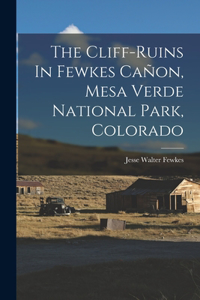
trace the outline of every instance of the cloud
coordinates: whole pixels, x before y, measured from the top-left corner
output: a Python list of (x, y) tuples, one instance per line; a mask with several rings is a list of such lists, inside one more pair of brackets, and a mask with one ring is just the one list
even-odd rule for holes
[(120, 148), (126, 151), (130, 151), (153, 152), (160, 152), (161, 150), (165, 150), (170, 148), (173, 151), (187, 148), (187, 145), (183, 143), (179, 142), (172, 142), (152, 141), (148, 141), (143, 143), (137, 144), (135, 145), (126, 143), (119, 146)]
[[(85, 52), (87, 48), (90, 44), (90, 40), (91, 38), (83, 33), (84, 32), (80, 31), (78, 27), (77, 27), (73, 24), (72, 24), (67, 27), (61, 32), (57, 36), (55, 42), (58, 43), (64, 44), (68, 46), (75, 47), (81, 47), (80, 51)], [(79, 34), (77, 38), (76, 34)]]
[(18, 122), (18, 128), (21, 129), (27, 129), (29, 130), (34, 129), (40, 126), (39, 125), (39, 124), (31, 120), (27, 119), (19, 119)]
[(46, 63), (45, 59), (39, 54), (38, 53), (34, 53), (32, 54), (31, 54), (29, 58), (21, 60), (21, 64), (23, 64), (28, 66), (32, 66), (44, 64)]
[(78, 34), (82, 34), (83, 32), (79, 30), (80, 29), (73, 24), (72, 24), (67, 27), (62, 31), (59, 33), (63, 33)]
[[(143, 73), (144, 71), (144, 67), (147, 67), (147, 65), (153, 65), (153, 63), (152, 59), (147, 56), (146, 58), (141, 56), (142, 57), (137, 58), (135, 54), (131, 54), (131, 52), (133, 53), (137, 53), (137, 49), (134, 47), (127, 47), (130, 48), (126, 51), (130, 52), (126, 54), (124, 58), (123, 59), (122, 55), (119, 55), (118, 60), (119, 65), (129, 65), (134, 68), (139, 68), (140, 72)], [(118, 44), (114, 44), (113, 47), (118, 47), (121, 49), (126, 46), (119, 43)]]
[[(73, 24), (71, 24), (62, 31), (60, 33), (56, 38), (56, 43), (60, 43), (64, 44), (68, 46), (77, 47), (81, 47), (81, 51), (84, 53), (89, 46), (91, 42), (91, 37), (90, 36), (83, 33), (78, 27)], [(144, 71), (144, 67), (148, 68), (147, 65), (153, 65), (153, 61), (147, 56), (146, 58), (142, 56), (139, 58), (136, 57), (136, 55), (130, 53), (131, 52), (137, 53), (137, 49), (134, 47), (128, 47), (129, 49), (128, 48), (129, 53), (127, 53), (126, 53), (124, 58), (119, 54), (116, 60), (118, 64), (118, 65), (122, 66), (123, 65), (129, 65), (134, 68), (139, 68), (140, 72), (143, 73)], [(115, 47), (119, 47), (119, 51), (123, 52), (122, 51), (122, 48), (126, 46), (119, 43), (115, 43), (111, 46)], [(75, 35), (79, 33), (78, 37)], [(94, 40), (94, 35), (93, 38)]]

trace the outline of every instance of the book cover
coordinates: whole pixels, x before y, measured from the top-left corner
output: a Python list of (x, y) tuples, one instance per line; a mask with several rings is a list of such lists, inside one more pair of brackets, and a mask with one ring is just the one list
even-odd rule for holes
[[(16, 187), (17, 223), (17, 299), (198, 299), (199, 295), (200, 187), (199, 93), (200, 37), (196, 25), (191, 24), (189, 29), (178, 23), (184, 17), (176, 14), (180, 9), (177, 1), (173, 10), (165, 4), (165, 8), (127, 1), (123, 4), (109, 3), (93, 4), (89, 1), (79, 2), (77, 8), (75, 3), (50, 3), (46, 12), (48, 2), (39, 3), (40, 10), (31, 3), (25, 4), (19, 1), (18, 6), (17, 63), (17, 133), (16, 137), (17, 153), (16, 167), (17, 177)], [(84, 32), (73, 24), (66, 28), (56, 29), (63, 24), (64, 16), (63, 8), (67, 9), (67, 16), (86, 26)], [(193, 14), (193, 19), (197, 21), (195, 8), (183, 3), (181, 12), (186, 16), (189, 9)], [(54, 30), (52, 24), (45, 24), (46, 17), (59, 19)], [(28, 16), (33, 24), (25, 27)], [(147, 21), (150, 11), (154, 17)], [(25, 7), (29, 10), (24, 16)], [(92, 31), (87, 28), (93, 25)], [(122, 21), (117, 24), (117, 18)]]

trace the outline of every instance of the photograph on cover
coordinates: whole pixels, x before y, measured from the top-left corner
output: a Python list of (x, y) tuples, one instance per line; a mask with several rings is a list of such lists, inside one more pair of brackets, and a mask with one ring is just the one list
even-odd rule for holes
[(95, 175), (132, 175), (180, 175), (184, 176), (193, 175), (200, 175), (198, 166), (200, 147), (200, 141), (197, 137), (196, 130), (200, 127), (199, 114), (200, 105), (198, 99), (200, 88), (197, 83), (198, 73), (200, 66), (198, 35), (186, 34), (114, 34), (55, 34), (18, 34), (18, 151), (19, 159), (18, 168), (19, 174), (28, 175)]
[(16, 182), (17, 300), (50, 300), (63, 299), (119, 300), (123, 299), (152, 300), (195, 300), (200, 298), (200, 178), (199, 99), (200, 87), (199, 82), (200, 52), (199, 17), (200, 3), (194, 0), (187, 3), (182, 1), (159, 3), (155, 1), (102, 1), (96, 4), (89, 0), (79, 1), (32, 1), (18, 0), (17, 5), (17, 117), (16, 146)]

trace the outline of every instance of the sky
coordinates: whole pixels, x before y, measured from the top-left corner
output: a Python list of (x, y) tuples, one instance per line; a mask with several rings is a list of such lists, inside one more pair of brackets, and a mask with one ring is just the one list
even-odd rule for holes
[(57, 33), (62, 31), (72, 23), (85, 33), (200, 33), (200, 27), (199, 15), (200, 7), (200, 0), (169, 0), (165, 1), (153, 0), (125, 0), (121, 1), (113, 0), (103, 0), (99, 1), (85, 0), (36, 0), (32, 1), (22, 0), (17, 0), (17, 33)]
[[(181, 34), (186, 33), (199, 33), (200, 25), (199, 17), (200, 5), (200, 0), (185, 1), (181, 0), (172, 1), (144, 0), (137, 1), (131, 0), (118, 1), (114, 0), (106, 1), (104, 0), (96, 2), (87, 0), (82, 1), (42, 0), (29, 1), (21, 0), (17, 0), (17, 33), (38, 34), (55, 34), (65, 32), (80, 32), (86, 34), (119, 34), (123, 33), (132, 34), (145, 33), (149, 34), (156, 33), (156, 34), (163, 33)], [(192, 131), (194, 134), (187, 134), (188, 138), (184, 141), (168, 140), (168, 143), (172, 145), (183, 145), (185, 151), (199, 151), (199, 143), (196, 144), (196, 131)], [(29, 57), (21, 57), (26, 66), (31, 58), (34, 61), (40, 61), (41, 57), (37, 53), (38, 50), (29, 49)], [(187, 128), (190, 129), (194, 117), (196, 116), (197, 110), (193, 109), (192, 113), (184, 115), (189, 116)], [(29, 95), (29, 91), (31, 88), (35, 91), (40, 90), (39, 96), (41, 95), (41, 91), (38, 86), (34, 89), (34, 84), (28, 89), (24, 88), (21, 95), (25, 92)], [(106, 143), (107, 146), (111, 145), (116, 145), (116, 141), (109, 138)], [(187, 81), (187, 87), (188, 95), (184, 102), (190, 101), (189, 85), (189, 81)], [(79, 143), (84, 145), (91, 143), (92, 139), (88, 138)], [(150, 149), (152, 146), (151, 141), (156, 145), (156, 140), (148, 140), (146, 144)], [(77, 144), (77, 141), (72, 138), (76, 137), (76, 133), (72, 133), (71, 139), (71, 143)], [(195, 80), (195, 73), (193, 77), (189, 78), (192, 87)], [(69, 142), (62, 134), (58, 140)], [(34, 125), (30, 119), (29, 125), (26, 119), (26, 125), (31, 128)], [(145, 146), (142, 139), (139, 145)], [(35, 134), (41, 133), (40, 128)], [(194, 99), (196, 100), (196, 92), (194, 92)], [(26, 111), (30, 110), (31, 106), (26, 108)], [(35, 101), (32, 95), (32, 103)], [(26, 96), (22, 101), (26, 102)], [(155, 151), (154, 145), (151, 151)], [(195, 49), (194, 41), (192, 48)], [(37, 110), (35, 114), (39, 117)], [(30, 134), (29, 130), (24, 132)], [(195, 57), (199, 58), (196, 52)], [(192, 61), (195, 67), (196, 62)], [(194, 105), (199, 105), (196, 101)], [(59, 99), (60, 103), (64, 101)], [(184, 109), (187, 111), (187, 105)], [(80, 135), (80, 139), (84, 137)]]

